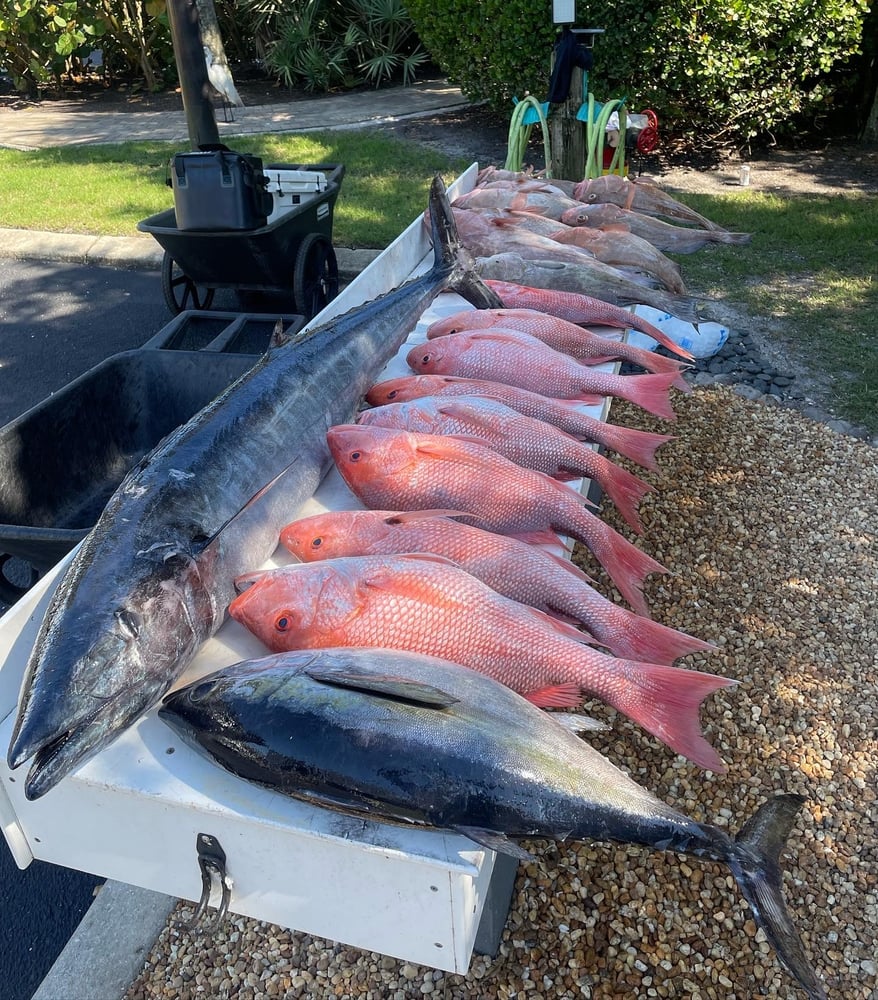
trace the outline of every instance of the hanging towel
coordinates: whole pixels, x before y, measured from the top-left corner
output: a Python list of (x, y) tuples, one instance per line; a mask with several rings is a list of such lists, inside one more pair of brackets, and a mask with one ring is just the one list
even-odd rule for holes
[(593, 66), (593, 51), (580, 43), (571, 28), (564, 26), (554, 48), (554, 65), (549, 85), (548, 102), (553, 103), (563, 103), (569, 94), (574, 66), (587, 71)]

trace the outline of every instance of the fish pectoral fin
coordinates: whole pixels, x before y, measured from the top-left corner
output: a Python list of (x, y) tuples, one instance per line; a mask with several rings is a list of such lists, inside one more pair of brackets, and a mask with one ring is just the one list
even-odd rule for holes
[(553, 707), (566, 708), (578, 706), (582, 701), (582, 693), (579, 684), (572, 682), (564, 684), (551, 685), (523, 694), (524, 698), (538, 707), (545, 708)]
[(480, 845), (496, 852), (501, 853), (522, 861), (531, 861), (535, 860), (534, 856), (509, 839), (504, 833), (475, 827), (457, 826), (452, 829)]
[(238, 518), (247, 511), (269, 492), (299, 461), (298, 455), (274, 477), (258, 490), (247, 502), (216, 529), (211, 535), (201, 535), (193, 545), (193, 552), (203, 552)]
[(433, 686), (390, 675), (378, 675), (370, 673), (316, 666), (305, 669), (304, 673), (316, 682), (342, 688), (356, 690), (366, 694), (371, 694), (420, 707), (443, 709), (458, 703), (459, 699)]

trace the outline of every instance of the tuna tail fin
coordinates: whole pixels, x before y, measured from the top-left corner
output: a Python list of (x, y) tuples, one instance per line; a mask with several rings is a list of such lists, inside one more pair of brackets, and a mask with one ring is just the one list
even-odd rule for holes
[(643, 467), (652, 471), (658, 471), (658, 466), (655, 456), (655, 452), (660, 446), (673, 439), (673, 435), (663, 435), (610, 424), (606, 424), (602, 433), (603, 442), (606, 447), (628, 458)]
[(782, 871), (779, 859), (798, 812), (805, 800), (801, 795), (781, 794), (765, 802), (745, 824), (733, 842), (728, 860), (731, 870), (759, 925), (774, 948), (781, 963), (798, 982), (811, 1000), (826, 1000), (827, 995), (805, 953), (803, 944), (788, 912), (781, 891)]
[(447, 195), (445, 185), (440, 175), (436, 174), (433, 179), (430, 192), (429, 211), (432, 241), (434, 250), (434, 271), (449, 271), (451, 275), (449, 285), (476, 308), (502, 308), (502, 302), (497, 294), (487, 287), (475, 272), (473, 258), (461, 242), (452, 210)]
[(717, 675), (656, 664), (608, 658), (624, 683), (605, 700), (669, 747), (699, 766), (717, 773), (725, 773), (726, 767), (716, 751), (702, 734), (698, 709), (707, 696), (721, 688), (737, 685), (736, 681)]
[(653, 374), (620, 376), (621, 388), (619, 395), (652, 414), (671, 420), (677, 420), (669, 398), (669, 389), (676, 381), (679, 373), (657, 373)]

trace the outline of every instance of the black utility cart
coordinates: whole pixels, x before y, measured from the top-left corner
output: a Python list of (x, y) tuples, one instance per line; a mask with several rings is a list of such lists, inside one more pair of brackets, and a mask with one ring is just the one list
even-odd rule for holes
[[(295, 311), (311, 319), (338, 293), (338, 267), (332, 244), (333, 212), (345, 171), (344, 164), (274, 164), (263, 167), (256, 158), (224, 152), (180, 154), (172, 160), (170, 182), (175, 194), (175, 207), (140, 221), (137, 229), (152, 235), (164, 250), (161, 281), (165, 299), (173, 315), (187, 309), (209, 310), (217, 288), (230, 288), (241, 294), (248, 306), (252, 306), (252, 292), (292, 296)], [(233, 211), (231, 221), (223, 218), (222, 203), (227, 192), (232, 195), (247, 194), (251, 199), (269, 196), (270, 211)], [(231, 157), (258, 162), (255, 183), (248, 171), (236, 173), (227, 169)], [(196, 172), (192, 166), (214, 168)]]

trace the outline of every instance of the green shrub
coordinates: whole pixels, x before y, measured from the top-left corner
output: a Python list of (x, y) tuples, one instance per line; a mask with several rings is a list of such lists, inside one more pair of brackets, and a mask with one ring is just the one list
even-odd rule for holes
[[(799, 116), (832, 109), (834, 74), (857, 54), (869, 0), (646, 0), (594, 0), (577, 6), (577, 24), (607, 29), (595, 44), (595, 65), (589, 76), (589, 87), (599, 101), (626, 97), (631, 111), (650, 106), (669, 130), (688, 133), (694, 142), (741, 142), (791, 126)], [(487, 99), (497, 110), (511, 112), (511, 97), (528, 91), (542, 100), (548, 89), (551, 53), (556, 33), (548, 0), (474, 3), (461, 0), (410, 0), (409, 9), (419, 34), (434, 60), (471, 99)]]

